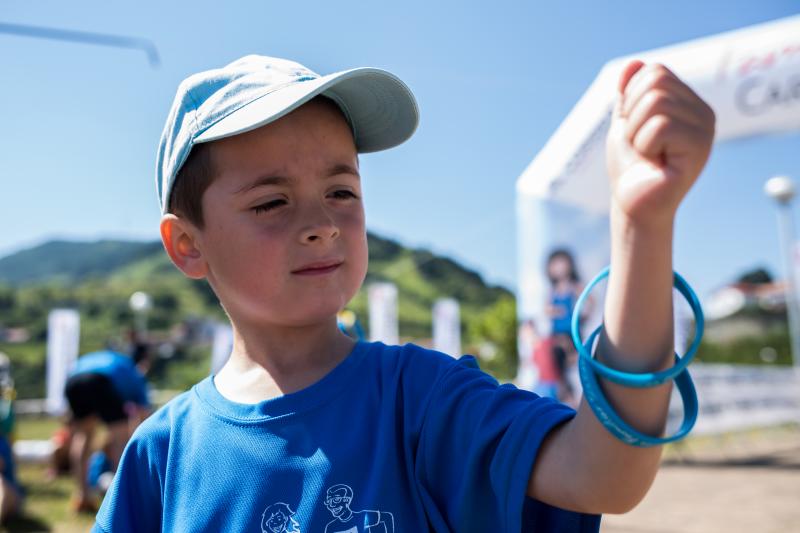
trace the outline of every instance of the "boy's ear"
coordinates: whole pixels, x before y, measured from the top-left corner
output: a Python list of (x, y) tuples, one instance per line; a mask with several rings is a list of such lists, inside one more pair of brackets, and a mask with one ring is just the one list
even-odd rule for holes
[(201, 251), (197, 244), (198, 229), (187, 221), (173, 214), (169, 213), (162, 216), (160, 230), (163, 244), (172, 261), (186, 276), (195, 279), (201, 279), (206, 277), (208, 269)]

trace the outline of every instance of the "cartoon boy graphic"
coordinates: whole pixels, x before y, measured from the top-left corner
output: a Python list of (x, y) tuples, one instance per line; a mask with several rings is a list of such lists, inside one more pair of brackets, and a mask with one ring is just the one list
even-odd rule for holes
[(326, 493), (325, 505), (335, 518), (326, 525), (325, 533), (394, 533), (394, 519), (391, 513), (372, 510), (354, 511), (349, 507), (353, 499), (353, 491), (348, 485), (338, 484), (330, 487)]
[(270, 505), (266, 508), (262, 516), (261, 527), (262, 533), (301, 533), (298, 522), (292, 518), (295, 514), (286, 503), (279, 502)]

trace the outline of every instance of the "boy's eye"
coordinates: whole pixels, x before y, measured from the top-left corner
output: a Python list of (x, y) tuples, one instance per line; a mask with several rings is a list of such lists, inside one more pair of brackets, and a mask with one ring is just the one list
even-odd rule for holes
[(344, 199), (357, 198), (356, 194), (349, 190), (344, 189), (342, 190), (337, 190), (332, 193), (332, 196), (337, 199)]
[(282, 199), (276, 199), (254, 207), (251, 209), (257, 214), (262, 212), (266, 212), (281, 206), (281, 205), (285, 205), (286, 201)]

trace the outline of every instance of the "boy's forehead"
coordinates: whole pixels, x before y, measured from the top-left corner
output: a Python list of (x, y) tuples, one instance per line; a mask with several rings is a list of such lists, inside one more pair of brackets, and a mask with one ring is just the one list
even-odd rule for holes
[(263, 174), (281, 175), (288, 177), (299, 168), (313, 168), (317, 174), (327, 176), (344, 173), (358, 175), (359, 160), (351, 129), (341, 113), (326, 105), (310, 103), (277, 121), (241, 134), (209, 143), (213, 165), (218, 174), (226, 174), (228, 170), (237, 170), (236, 174), (257, 174), (248, 177), (256, 178)]

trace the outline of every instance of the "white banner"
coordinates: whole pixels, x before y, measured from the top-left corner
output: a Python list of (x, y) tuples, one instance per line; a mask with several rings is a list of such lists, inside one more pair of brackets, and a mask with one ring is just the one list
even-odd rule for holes
[[(800, 423), (800, 375), (790, 368), (736, 365), (702, 364), (691, 364), (689, 369), (697, 390), (699, 403), (699, 416), (692, 434), (715, 434), (758, 427), (765, 427), (788, 423)], [(673, 394), (668, 425), (672, 430), (679, 425), (683, 416), (682, 405), (678, 394)]]
[(433, 348), (439, 351), (455, 357), (461, 357), (461, 341), (460, 310), (458, 301), (451, 298), (445, 298), (435, 301), (433, 308)]
[(621, 69), (633, 58), (665, 64), (711, 105), (717, 116), (715, 141), (732, 139), (800, 129), (800, 15), (610, 61), (543, 148), (520, 177), (517, 183), (518, 194), (549, 199), (578, 206), (587, 210), (604, 213), (608, 211), (609, 192), (605, 161), (605, 139), (616, 94), (616, 88)]
[(217, 324), (214, 329), (211, 356), (211, 373), (215, 375), (219, 372), (228, 360), (231, 354), (233, 345), (233, 333), (230, 324)]
[(49, 312), (48, 321), (46, 381), (47, 392), (46, 409), (49, 414), (56, 416), (63, 414), (67, 410), (67, 405), (64, 391), (68, 375), (74, 366), (78, 356), (80, 328), (80, 316), (78, 311), (70, 309), (55, 309)]
[(398, 293), (397, 288), (394, 284), (385, 282), (371, 284), (368, 289), (368, 294), (370, 341), (379, 341), (389, 345), (399, 344), (398, 307)]

